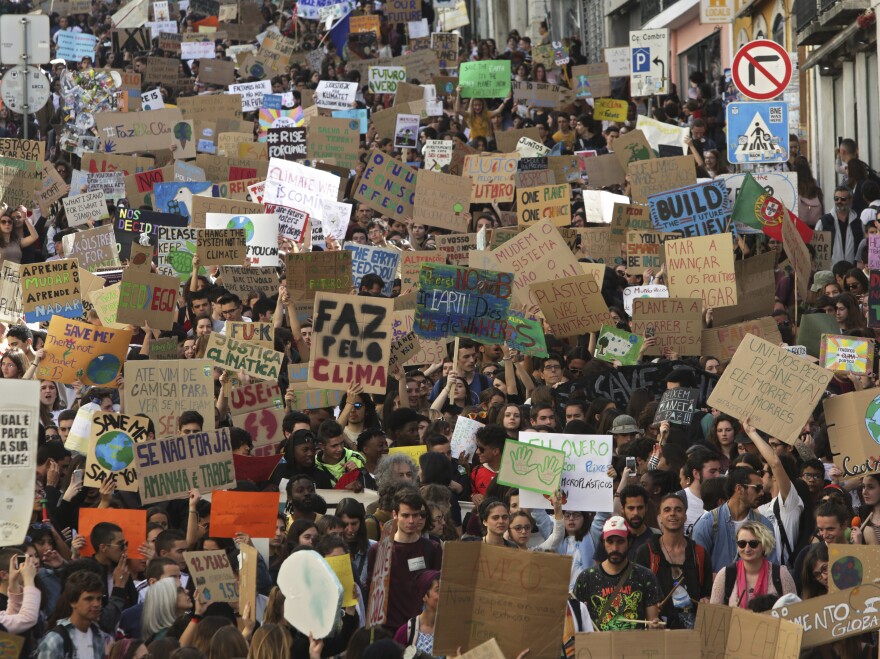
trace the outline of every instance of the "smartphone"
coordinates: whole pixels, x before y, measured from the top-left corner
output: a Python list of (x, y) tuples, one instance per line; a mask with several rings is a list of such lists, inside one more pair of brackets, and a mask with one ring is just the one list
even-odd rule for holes
[(82, 469), (77, 469), (73, 471), (73, 482), (76, 484), (81, 484), (83, 481), (83, 475), (84, 473)]
[(636, 471), (636, 461), (635, 457), (626, 457), (626, 462), (625, 466), (629, 469), (632, 474)]
[(15, 565), (16, 569), (21, 569), (21, 568), (25, 563), (27, 559), (27, 555), (17, 555), (15, 558)]
[(650, 325), (646, 328), (645, 335), (648, 338), (653, 338), (655, 335), (655, 327), (652, 325)]

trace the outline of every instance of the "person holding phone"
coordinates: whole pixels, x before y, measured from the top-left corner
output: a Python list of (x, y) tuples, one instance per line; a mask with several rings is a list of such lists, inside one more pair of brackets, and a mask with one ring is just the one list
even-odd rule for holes
[(31, 629), (37, 623), (40, 606), (41, 593), (34, 583), (38, 568), (37, 558), (20, 553), (16, 553), (9, 559), (8, 582), (8, 601), (6, 611), (0, 611), (0, 622), (10, 634), (22, 634)]

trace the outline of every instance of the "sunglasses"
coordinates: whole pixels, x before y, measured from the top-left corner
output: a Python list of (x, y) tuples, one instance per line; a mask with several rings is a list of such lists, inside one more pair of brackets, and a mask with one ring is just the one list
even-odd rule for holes
[(486, 418), (487, 414), (487, 412), (483, 411), (479, 411), (481, 412), (471, 412), (467, 413), (467, 417), (473, 420), (476, 419), (481, 419)]
[(358, 403), (354, 403), (352, 406), (353, 408), (358, 410), (363, 408), (365, 406), (363, 403), (359, 402)]
[(844, 202), (844, 203), (849, 201), (849, 197), (836, 197), (835, 195), (834, 200), (836, 202)]
[(744, 549), (747, 546), (753, 549), (758, 548), (761, 544), (759, 540), (738, 540), (736, 544), (740, 549)]
[(763, 491), (763, 485), (761, 484), (749, 484), (744, 486), (750, 488), (755, 488), (757, 492), (759, 492)]

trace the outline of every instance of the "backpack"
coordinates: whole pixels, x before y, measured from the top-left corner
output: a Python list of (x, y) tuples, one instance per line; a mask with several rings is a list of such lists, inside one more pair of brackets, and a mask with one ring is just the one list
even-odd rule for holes
[[(736, 584), (737, 570), (735, 562), (725, 568), (725, 583), (724, 598), (721, 602), (726, 605), (732, 594)], [(778, 596), (781, 597), (783, 593), (783, 589), (781, 579), (781, 566), (771, 563), (771, 578), (773, 586)]]
[[(46, 637), (53, 632), (60, 636), (63, 642), (63, 655), (57, 659), (74, 659), (75, 655), (73, 643), (69, 633), (67, 629), (61, 625), (57, 625), (46, 633)], [(33, 657), (38, 656), (39, 649), (34, 651)]]
[[(704, 583), (705, 548), (694, 542), (690, 542), (695, 563), (698, 571), (699, 583), (702, 588)], [(656, 576), (659, 570), (661, 555), (660, 553), (655, 552), (651, 542), (648, 542), (647, 545), (650, 557), (650, 569)]]

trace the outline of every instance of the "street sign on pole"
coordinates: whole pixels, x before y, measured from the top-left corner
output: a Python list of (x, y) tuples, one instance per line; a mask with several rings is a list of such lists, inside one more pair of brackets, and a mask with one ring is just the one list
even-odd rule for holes
[[(0, 17), (0, 63), (7, 65), (16, 65), (25, 64), (23, 57), (26, 53), (28, 57), (26, 64), (42, 65), (49, 63), (51, 59), (50, 46), (50, 28), (49, 17), (45, 15), (25, 14), (7, 14)], [(30, 52), (25, 53), (25, 43)]]
[(727, 108), (727, 137), (728, 141), (727, 152), (729, 162), (733, 164), (758, 163), (777, 163), (787, 161), (789, 153), (789, 136), (788, 105), (783, 101), (770, 102), (738, 102), (730, 103)]
[(747, 98), (761, 101), (773, 99), (783, 93), (791, 80), (793, 69), (791, 60), (786, 50), (778, 44), (769, 40), (758, 40), (746, 44), (739, 49), (732, 62), (732, 75), (735, 86)]
[[(29, 107), (28, 112), (32, 113), (41, 109), (47, 102), (51, 95), (51, 85), (45, 74), (37, 66), (27, 66), (27, 74), (24, 66), (14, 66), (5, 73), (2, 78), (2, 100), (11, 110), (20, 114), (24, 114), (24, 99), (28, 99)], [(27, 92), (24, 91), (27, 85)]]
[(669, 60), (668, 39), (668, 29), (662, 29), (630, 31), (630, 48), (632, 61), (631, 74), (631, 88), (633, 96), (645, 96), (668, 93)]

